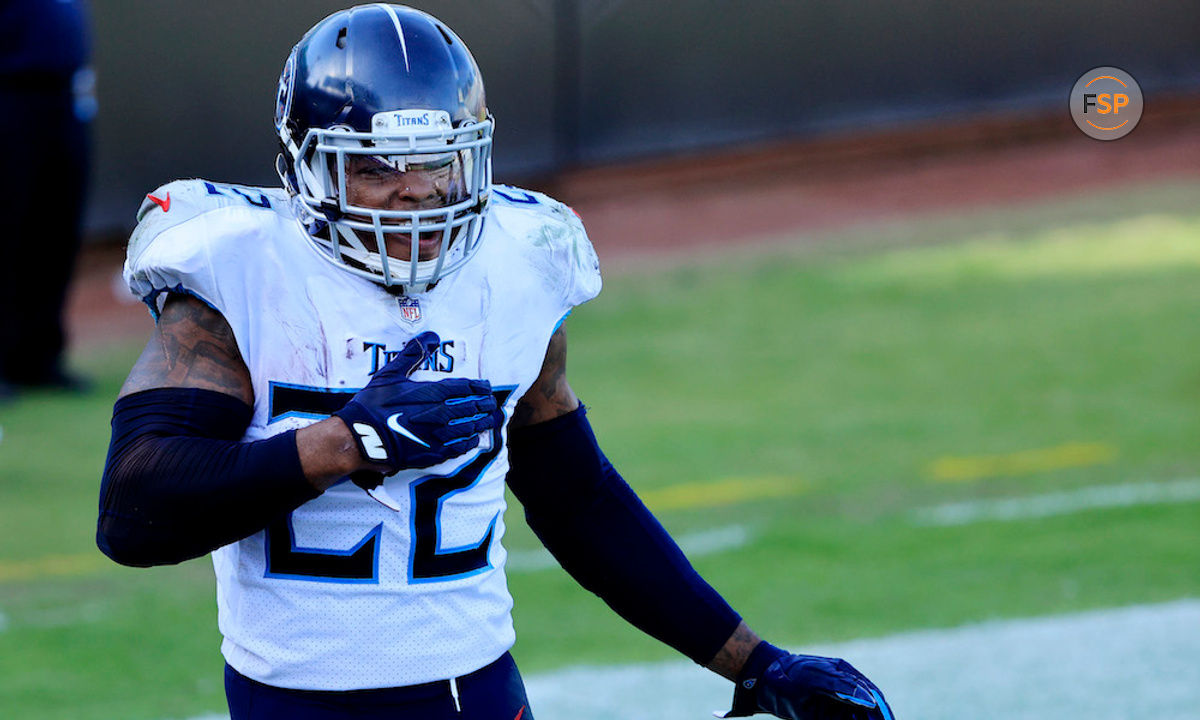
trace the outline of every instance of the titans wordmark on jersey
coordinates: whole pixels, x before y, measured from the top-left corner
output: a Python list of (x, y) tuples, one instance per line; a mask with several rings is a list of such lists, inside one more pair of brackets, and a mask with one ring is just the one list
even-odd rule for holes
[[(254, 415), (245, 440), (259, 439), (320, 420), (341, 406), (410, 338), (426, 330), (438, 333), (443, 345), (414, 375), (415, 380), (471, 376), (489, 380), (507, 417), (537, 376), (553, 329), (570, 308), (595, 296), (601, 290), (597, 259), (575, 214), (546, 196), (513, 188), (496, 188), (478, 256), (425, 294), (403, 299), (336, 267), (304, 235), (283, 191), (190, 180), (171, 183), (156, 190), (141, 208), (124, 270), (129, 287), (156, 312), (166, 292), (190, 293), (218, 310), (230, 324), (254, 385)], [(400, 511), (387, 509), (351, 483), (341, 482), (259, 533), (213, 552), (223, 653), (234, 669), (256, 680), (279, 687), (334, 690), (407, 685), (464, 675), (493, 661), (512, 645), (511, 600), (503, 573), (505, 427), (486, 434), (478, 449), (434, 467), (397, 473), (384, 481)]]

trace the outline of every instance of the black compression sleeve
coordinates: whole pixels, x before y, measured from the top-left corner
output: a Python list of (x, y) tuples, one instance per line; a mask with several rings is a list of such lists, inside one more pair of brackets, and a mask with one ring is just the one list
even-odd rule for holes
[(304, 478), (293, 430), (259, 441), (239, 442), (251, 418), (252, 408), (234, 397), (213, 391), (185, 388), (164, 388), (144, 391), (118, 399), (114, 407), (111, 440), (100, 492), (97, 544), (105, 554), (122, 565), (141, 566), (172, 564), (200, 556), (261, 530), (272, 520), (320, 494)]
[(694, 569), (671, 538), (609, 462), (599, 448), (582, 404), (577, 410), (550, 421), (512, 430), (509, 443), (509, 486), (524, 507), (528, 523), (547, 548), (580, 585), (599, 596), (627, 621), (702, 665), (711, 662), (742, 619)]

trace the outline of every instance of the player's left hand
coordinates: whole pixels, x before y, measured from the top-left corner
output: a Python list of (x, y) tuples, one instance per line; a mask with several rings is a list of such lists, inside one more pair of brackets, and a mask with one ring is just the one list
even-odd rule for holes
[(737, 680), (732, 709), (721, 717), (746, 717), (762, 711), (789, 720), (894, 720), (892, 712), (878, 687), (846, 661), (838, 658), (792, 654), (764, 642), (752, 652)]

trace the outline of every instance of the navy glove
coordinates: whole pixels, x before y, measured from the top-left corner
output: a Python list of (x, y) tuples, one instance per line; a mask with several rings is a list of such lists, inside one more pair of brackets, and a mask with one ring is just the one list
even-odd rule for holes
[[(409, 379), (410, 374), (440, 346), (440, 339), (435, 333), (425, 332), (410, 340), (396, 357), (375, 373), (370, 382), (334, 414), (346, 423), (364, 459), (383, 467), (390, 473), (406, 468), (430, 467), (479, 446), (479, 433), (495, 428), (503, 418), (487, 380), (454, 378), (433, 382), (420, 382)], [(382, 483), (382, 474), (372, 471), (359, 471), (350, 476), (355, 483), (367, 489)]]
[(746, 717), (763, 711), (789, 720), (893, 720), (894, 716), (882, 694), (874, 684), (847, 662), (837, 658), (790, 654), (763, 641), (753, 651), (738, 677), (732, 708), (724, 717)]

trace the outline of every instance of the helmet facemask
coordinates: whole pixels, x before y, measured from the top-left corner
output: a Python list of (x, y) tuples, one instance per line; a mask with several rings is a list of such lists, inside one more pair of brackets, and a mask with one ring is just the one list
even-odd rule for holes
[[(298, 148), (281, 132), (285, 150), (293, 159), (286, 181), (293, 186), (309, 237), (329, 259), (353, 273), (408, 294), (424, 292), (447, 274), (459, 269), (477, 251), (491, 186), (492, 118), (452, 127), (448, 113), (430, 110), (401, 110), (378, 113), (372, 118), (372, 132), (358, 132), (344, 126), (309, 130)], [(406, 176), (421, 184), (422, 191), (402, 201), (391, 200), (354, 204), (371, 186), (401, 185)], [(435, 257), (428, 246), (433, 237), (441, 240)], [(420, 259), (422, 240), (426, 245), (426, 259)]]

